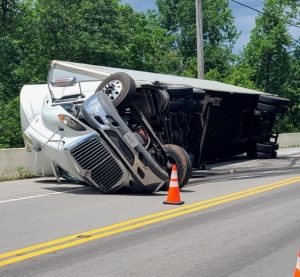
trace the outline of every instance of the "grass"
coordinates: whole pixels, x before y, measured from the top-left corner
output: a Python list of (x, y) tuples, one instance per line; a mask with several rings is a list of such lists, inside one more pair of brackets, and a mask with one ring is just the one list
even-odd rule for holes
[(14, 175), (8, 175), (2, 174), (0, 177), (0, 182), (16, 180), (25, 179), (35, 178), (36, 176), (32, 171), (28, 170), (21, 166), (19, 166), (17, 170), (18, 170), (18, 173)]
[(294, 144), (296, 145), (291, 145), (279, 147), (282, 149), (283, 148), (293, 148), (300, 147), (300, 144)]

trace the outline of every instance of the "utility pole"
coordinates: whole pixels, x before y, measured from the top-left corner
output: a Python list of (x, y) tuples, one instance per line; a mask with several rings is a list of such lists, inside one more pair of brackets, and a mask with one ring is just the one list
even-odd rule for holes
[(200, 79), (204, 79), (204, 55), (203, 44), (204, 46), (203, 37), (203, 19), (202, 4), (202, 0), (195, 0), (196, 6), (196, 23), (197, 43), (197, 58), (198, 78)]

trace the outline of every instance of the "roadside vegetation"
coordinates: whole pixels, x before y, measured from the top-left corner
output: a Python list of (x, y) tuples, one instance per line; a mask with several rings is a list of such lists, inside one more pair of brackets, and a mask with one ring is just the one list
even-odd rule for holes
[(28, 170), (21, 166), (20, 165), (17, 169), (18, 173), (14, 174), (4, 174), (0, 175), (0, 182), (16, 180), (24, 179), (28, 179), (37, 177), (32, 171)]
[[(22, 147), (23, 143), (20, 122), (18, 96), (22, 85), (29, 83), (44, 83), (46, 78), (49, 62), (54, 59), (172, 74), (193, 77), (197, 77), (196, 56), (196, 34), (194, 1), (186, 0), (157, 0), (157, 10), (144, 13), (135, 12), (129, 5), (122, 4), (120, 0), (74, 0), (70, 1), (52, 0), (2, 0), (0, 8), (0, 148)], [(239, 35), (229, 5), (229, 0), (203, 0), (204, 18), (205, 63), (206, 79), (212, 79), (276, 94), (291, 99), (292, 103), (290, 111), (284, 120), (282, 131), (300, 132), (300, 39), (292, 38), (289, 28), (292, 24), (300, 26), (300, 6), (296, 0), (265, 0), (263, 11), (256, 17), (256, 25), (252, 31), (249, 43), (241, 53), (233, 54), (233, 47)]]

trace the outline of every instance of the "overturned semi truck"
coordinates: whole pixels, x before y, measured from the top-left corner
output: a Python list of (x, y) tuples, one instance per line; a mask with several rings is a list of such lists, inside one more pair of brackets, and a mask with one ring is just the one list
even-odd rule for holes
[(218, 82), (138, 71), (60, 61), (53, 61), (50, 66), (47, 83), (36, 85), (26, 85), (22, 88), (20, 96), (21, 121), (25, 145), (32, 159), (32, 167), (37, 175), (55, 176), (59, 182), (61, 178), (79, 181), (97, 188), (105, 193), (113, 192), (125, 187), (137, 192), (149, 193), (162, 189), (167, 189), (168, 179), (172, 164), (177, 163), (180, 187), (186, 185), (192, 173), (193, 168), (202, 169), (206, 163), (245, 153), (252, 158), (276, 158), (278, 130), (274, 130), (274, 125), (288, 110), (289, 100), (278, 96)]

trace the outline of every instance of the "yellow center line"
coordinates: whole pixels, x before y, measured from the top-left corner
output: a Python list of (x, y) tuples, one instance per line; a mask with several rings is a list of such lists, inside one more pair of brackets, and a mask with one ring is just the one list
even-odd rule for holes
[(212, 207), (230, 202), (275, 189), (300, 182), (300, 176), (286, 179), (270, 184), (259, 186), (210, 199), (161, 212), (156, 213), (141, 217), (104, 227), (77, 234), (72, 235), (43, 243), (0, 254), (0, 267), (25, 260), (34, 257), (72, 247), (98, 239), (139, 228), (155, 223), (163, 221)]

